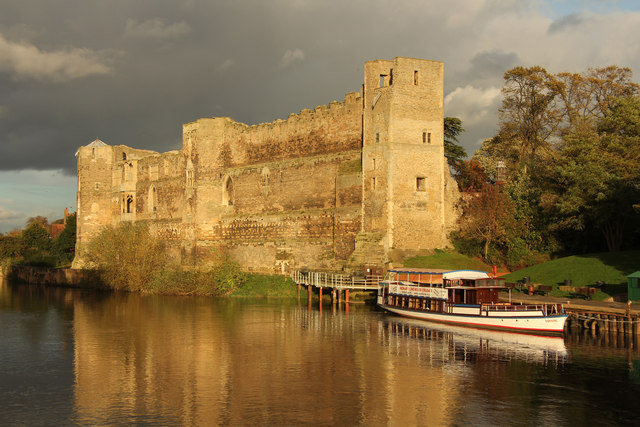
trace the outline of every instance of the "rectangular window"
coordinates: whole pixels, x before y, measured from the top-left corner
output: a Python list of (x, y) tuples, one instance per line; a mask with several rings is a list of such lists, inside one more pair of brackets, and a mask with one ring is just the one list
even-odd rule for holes
[(382, 75), (382, 73), (379, 77), (379, 87), (381, 87), (381, 88), (385, 86), (385, 75)]
[(422, 135), (422, 142), (425, 143), (427, 142), (427, 132), (423, 132)]
[(380, 137), (379, 133), (376, 133), (375, 136), (375, 142), (378, 143), (379, 143), (380, 139)]
[(372, 182), (372, 189), (376, 189), (376, 178), (374, 177), (371, 182)]
[(416, 191), (426, 191), (426, 178), (424, 177), (417, 177), (416, 180)]
[(428, 133), (427, 136), (427, 141), (430, 145), (431, 141), (431, 133)]
[(372, 169), (375, 170), (376, 168), (376, 159), (374, 159), (376, 158), (372, 159)]
[(418, 70), (414, 70), (414, 85), (418, 85), (419, 83), (419, 72)]

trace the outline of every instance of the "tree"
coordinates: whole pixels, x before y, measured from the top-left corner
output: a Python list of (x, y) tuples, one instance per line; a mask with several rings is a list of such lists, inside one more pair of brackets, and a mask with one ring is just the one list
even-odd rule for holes
[(489, 261), (489, 250), (492, 245), (507, 244), (510, 230), (515, 227), (514, 218), (514, 206), (510, 199), (503, 193), (499, 185), (484, 184), (480, 192), (463, 203), (463, 212), (458, 223), (460, 227), (457, 238), (475, 240), (482, 243), (484, 260)]
[(29, 224), (22, 232), (22, 239), (27, 248), (30, 249), (40, 251), (48, 251), (51, 247), (51, 238), (44, 225), (39, 221), (31, 221), (30, 218)]
[(472, 159), (468, 161), (463, 161), (459, 164), (456, 178), (460, 190), (464, 192), (480, 192), (484, 185), (489, 182), (489, 177), (484, 169), (477, 160)]
[(0, 260), (9, 258), (11, 259), (19, 257), (22, 253), (24, 249), (24, 245), (22, 239), (20, 235), (12, 235), (9, 234), (5, 235), (0, 235)]
[(522, 166), (526, 170), (531, 161), (535, 161), (537, 156), (550, 151), (551, 147), (551, 139), (560, 124), (561, 115), (555, 103), (555, 99), (560, 90), (560, 86), (557, 80), (542, 67), (536, 66), (531, 68), (517, 67), (506, 72), (504, 76), (505, 84), (502, 90), (503, 98), (502, 106), (499, 111), (500, 129), (497, 137), (492, 142), (500, 149), (503, 159), (518, 167)]
[(165, 241), (151, 235), (147, 224), (143, 222), (123, 222), (115, 226), (107, 226), (88, 244), (87, 258), (94, 267), (100, 270), (101, 277), (111, 288), (135, 291), (143, 290), (152, 278), (154, 272), (161, 270), (166, 266), (168, 259)]
[(67, 215), (66, 221), (67, 220), (65, 227), (58, 237), (54, 241), (53, 245), (58, 264), (63, 265), (70, 263), (73, 259), (75, 250), (76, 236), (76, 214)]
[(462, 122), (459, 118), (451, 117), (444, 117), (444, 149), (448, 164), (454, 171), (458, 172), (461, 164), (467, 155), (466, 150), (460, 145), (457, 137), (466, 130), (462, 127)]
[(558, 94), (565, 123), (561, 134), (579, 132), (583, 127), (596, 128), (600, 119), (604, 118), (617, 98), (628, 98), (634, 96), (638, 93), (639, 85), (631, 81), (632, 73), (629, 68), (621, 68), (614, 65), (600, 68), (591, 68), (585, 73), (559, 73), (556, 78), (560, 85)]
[(560, 230), (569, 230), (582, 231), (594, 227), (603, 233), (609, 251), (617, 251), (621, 249), (625, 235), (625, 230), (631, 225), (637, 225), (640, 218), (634, 206), (640, 202), (640, 98), (618, 99), (605, 116), (600, 120), (598, 130), (586, 129), (566, 136), (562, 147), (560, 161), (554, 172), (554, 186), (550, 188), (544, 199), (544, 204), (547, 209), (557, 215), (556, 228)]

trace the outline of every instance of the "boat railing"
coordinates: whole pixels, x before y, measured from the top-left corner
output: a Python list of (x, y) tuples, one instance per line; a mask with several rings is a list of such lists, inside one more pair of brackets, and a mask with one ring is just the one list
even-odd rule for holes
[(483, 310), (490, 311), (539, 311), (545, 308), (546, 304), (540, 304), (530, 305), (532, 304), (524, 305), (512, 305), (504, 304), (497, 305), (491, 304), (487, 304), (482, 306)]
[(517, 311), (542, 311), (545, 315), (552, 314), (560, 314), (564, 312), (562, 304), (482, 304), (482, 311), (504, 312)]

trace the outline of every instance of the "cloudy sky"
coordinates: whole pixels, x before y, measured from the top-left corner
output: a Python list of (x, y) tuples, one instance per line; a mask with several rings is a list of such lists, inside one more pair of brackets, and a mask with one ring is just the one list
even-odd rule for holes
[(99, 137), (108, 144), (165, 151), (181, 147), (181, 125), (201, 117), (226, 116), (248, 124), (272, 121), (303, 109), (343, 100), (345, 93), (361, 89), (364, 61), (405, 56), (445, 61), (445, 115), (460, 117), (467, 131), (461, 140), (471, 154), (483, 139), (494, 135), (503, 73), (511, 67), (540, 65), (552, 72), (575, 71), (612, 64), (631, 67), (640, 78), (640, 2), (633, 0), (136, 0), (0, 0), (0, 233), (23, 226), (27, 217), (38, 215), (60, 218), (65, 207), (75, 208), (75, 150)]

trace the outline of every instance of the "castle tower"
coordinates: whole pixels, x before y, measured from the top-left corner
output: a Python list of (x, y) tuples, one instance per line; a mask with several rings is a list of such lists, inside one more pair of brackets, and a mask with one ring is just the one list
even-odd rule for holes
[(83, 268), (84, 252), (89, 241), (97, 235), (103, 226), (111, 224), (112, 220), (112, 184), (114, 162), (113, 153), (113, 148), (97, 138), (87, 145), (79, 148), (76, 153), (77, 161), (77, 191), (76, 256), (73, 263), (73, 268)]
[(452, 204), (447, 198), (447, 184), (451, 187), (452, 181), (444, 155), (443, 62), (398, 57), (391, 61), (383, 60), (368, 61), (365, 65), (363, 132), (363, 205), (362, 232), (379, 234), (387, 259), (393, 251), (415, 251), (447, 246), (447, 224), (451, 223), (453, 215)]

